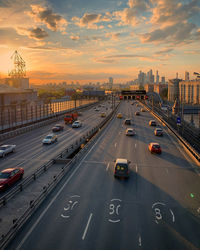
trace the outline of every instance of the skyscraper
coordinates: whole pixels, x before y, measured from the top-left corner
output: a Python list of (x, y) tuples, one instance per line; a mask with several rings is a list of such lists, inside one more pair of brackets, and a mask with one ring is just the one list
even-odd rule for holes
[(156, 84), (159, 84), (159, 78), (158, 71), (156, 71)]
[(189, 72), (185, 71), (185, 81), (189, 81)]

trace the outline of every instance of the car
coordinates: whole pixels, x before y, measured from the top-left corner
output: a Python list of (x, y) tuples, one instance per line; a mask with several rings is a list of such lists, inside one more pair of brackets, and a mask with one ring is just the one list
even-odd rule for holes
[(119, 113), (116, 115), (118, 116), (116, 117), (121, 119), (123, 117), (121, 113)]
[(1, 145), (0, 148), (0, 157), (4, 157), (8, 154), (15, 151), (16, 145)]
[(135, 132), (133, 128), (127, 128), (125, 134), (128, 136), (134, 136), (135, 134)]
[(136, 103), (136, 107), (139, 107), (141, 105), (137, 104)]
[(155, 128), (154, 133), (156, 136), (163, 136), (163, 132), (162, 128)]
[(82, 123), (78, 120), (76, 121), (72, 124), (72, 128), (78, 128), (82, 126)]
[(125, 119), (124, 122), (125, 125), (131, 125), (131, 119)]
[(45, 144), (51, 144), (55, 142), (57, 142), (57, 136), (54, 134), (49, 134), (43, 139), (42, 143)]
[(103, 112), (103, 114), (102, 112), (100, 116), (102, 117), (106, 117), (106, 113)]
[(151, 142), (150, 144), (149, 142), (148, 148), (151, 153), (154, 153), (161, 154), (162, 151), (161, 148), (160, 144), (156, 142)]
[(143, 108), (141, 108), (141, 112), (145, 112), (146, 110)]
[(150, 120), (149, 123), (150, 126), (156, 126), (156, 121), (154, 120)]
[(114, 177), (117, 178), (121, 177), (128, 178), (129, 178), (129, 163), (131, 162), (126, 159), (119, 158), (117, 159), (116, 159), (114, 167)]
[(93, 109), (96, 111), (100, 111), (101, 110), (97, 108)]
[(58, 124), (57, 124), (52, 128), (52, 132), (54, 132), (63, 131), (64, 127), (62, 125)]
[(131, 105), (134, 105), (134, 102), (132, 102)]
[(137, 111), (135, 113), (136, 116), (140, 115), (140, 113), (141, 112)]
[(24, 173), (24, 169), (22, 168), (9, 168), (7, 169), (6, 169), (0, 172), (0, 191), (4, 191), (15, 183), (19, 180), (23, 178)]

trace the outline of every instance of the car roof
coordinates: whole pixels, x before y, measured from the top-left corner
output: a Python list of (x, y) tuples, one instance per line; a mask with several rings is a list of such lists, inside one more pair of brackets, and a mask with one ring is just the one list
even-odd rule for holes
[(128, 160), (126, 159), (121, 158), (117, 158), (116, 160), (116, 164), (117, 163), (127, 164), (128, 162)]
[(155, 120), (150, 120), (150, 122), (155, 122)]
[(130, 130), (133, 131), (135, 129), (131, 128), (127, 128), (126, 130)]
[(162, 128), (155, 128), (155, 130), (162, 130)]
[(149, 144), (156, 145), (160, 145), (160, 144), (156, 142), (152, 142)]
[(54, 136), (54, 134), (52, 133), (50, 134), (46, 135), (48, 136)]
[(1, 172), (5, 173), (9, 173), (16, 169), (19, 169), (17, 168), (7, 168), (9, 169), (5, 169), (2, 171)]
[(131, 120), (131, 118), (126, 118), (125, 121), (127, 120)]

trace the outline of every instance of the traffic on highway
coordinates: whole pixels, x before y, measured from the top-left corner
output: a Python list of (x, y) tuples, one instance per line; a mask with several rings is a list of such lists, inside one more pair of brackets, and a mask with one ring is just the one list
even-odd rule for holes
[[(162, 250), (181, 249), (200, 249), (200, 201), (199, 196), (200, 184), (198, 167), (195, 162), (188, 154), (169, 129), (152, 115), (141, 103), (137, 102), (122, 101), (107, 126), (96, 140), (88, 149), (82, 158), (74, 163), (73, 168), (55, 188), (7, 247), (6, 249), (41, 249), (56, 250), (69, 249), (102, 250), (157, 249)], [(64, 121), (58, 123), (65, 128), (55, 133), (58, 141), (44, 146), (42, 142), (45, 137), (52, 132), (53, 125), (46, 126), (8, 140), (6, 143), (17, 145), (14, 153), (0, 159), (0, 171), (11, 167), (24, 167), (24, 176), (29, 175), (43, 162), (48, 160), (55, 156), (74, 138), (79, 136), (105, 118), (111, 110), (109, 102), (101, 106), (97, 106), (85, 111), (82, 117), (77, 117), (79, 125), (72, 128), (72, 124), (66, 126)], [(105, 112), (105, 117), (100, 115)]]

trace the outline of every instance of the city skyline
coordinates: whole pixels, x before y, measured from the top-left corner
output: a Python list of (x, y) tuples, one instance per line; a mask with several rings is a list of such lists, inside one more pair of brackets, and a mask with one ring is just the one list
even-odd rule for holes
[(167, 80), (175, 77), (177, 71), (180, 78), (184, 79), (186, 70), (190, 73), (190, 79), (195, 78), (192, 74), (200, 69), (199, 57), (200, 53), (199, 45), (200, 37), (200, 2), (196, 0), (164, 0), (160, 1), (150, 0), (96, 1), (90, 2), (77, 0), (75, 5), (72, 0), (67, 2), (51, 0), (46, 1), (30, 0), (23, 2), (16, 0), (10, 1), (0, 0), (0, 76), (5, 77), (11, 68), (11, 62), (10, 58), (14, 51), (18, 51), (26, 63), (27, 75), (30, 79), (30, 83), (38, 83), (68, 81), (66, 82), (77, 81), (81, 83), (92, 82), (103, 82), (110, 77), (114, 78), (116, 82), (124, 83), (131, 80), (136, 79), (139, 71), (148, 72), (151, 68), (155, 73), (158, 69), (160, 76), (165, 76)]

